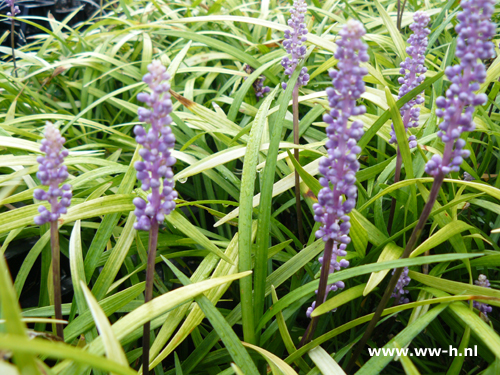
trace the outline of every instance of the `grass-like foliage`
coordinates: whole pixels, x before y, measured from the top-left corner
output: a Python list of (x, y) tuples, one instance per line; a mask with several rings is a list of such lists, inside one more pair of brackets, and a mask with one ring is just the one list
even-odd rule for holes
[[(226, 0), (146, 1), (116, 0), (102, 3), (91, 19), (76, 24), (79, 8), (64, 18), (23, 16), (23, 2), (9, 1), (9, 7), (19, 6), (22, 13), (3, 17), (7, 29), (18, 32), (23, 23), (39, 33), (12, 47), (11, 31), (2, 35), (0, 89), (0, 374), (147, 374), (166, 375), (351, 374), (499, 374), (500, 362), (500, 245), (500, 98), (500, 62), (496, 24), (498, 13), (491, 0), (425, 1), (295, 0), (300, 10), (290, 14), (292, 0)], [(52, 139), (64, 144), (58, 162), (42, 144), (48, 125)], [(159, 85), (160, 99), (149, 96), (157, 86), (144, 77), (154, 67), (171, 87)], [(477, 32), (474, 3), (491, 19)], [(163, 142), (168, 153), (155, 159), (150, 145)], [(375, 349), (409, 349), (408, 356), (390, 352), (371, 355)], [(164, 120), (150, 119), (162, 99)], [(56, 167), (62, 170), (56, 179), (46, 172)], [(151, 126), (162, 140), (148, 139)], [(413, 38), (415, 12), (421, 25)], [(449, 352), (420, 352), (424, 348)]]

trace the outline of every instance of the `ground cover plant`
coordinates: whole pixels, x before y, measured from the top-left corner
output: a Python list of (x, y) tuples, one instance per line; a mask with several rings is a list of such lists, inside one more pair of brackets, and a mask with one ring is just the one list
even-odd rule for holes
[(88, 21), (71, 26), (78, 9), (65, 18), (22, 16), (23, 2), (11, 0), (4, 9), (4, 21), (15, 26), (25, 22), (40, 31), (23, 46), (13, 45), (10, 31), (2, 35), (0, 91), (0, 205), (0, 374), (333, 374), (497, 374), (500, 368), (499, 295), (500, 236), (499, 121), (500, 63), (497, 32), (498, 8), (494, 0), (430, 1), (425, 2), (312, 0), (278, 1), (109, 1)]

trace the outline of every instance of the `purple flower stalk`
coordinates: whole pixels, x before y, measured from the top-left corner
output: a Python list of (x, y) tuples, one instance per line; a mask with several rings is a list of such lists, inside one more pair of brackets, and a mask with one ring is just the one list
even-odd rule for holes
[(56, 222), (61, 214), (65, 214), (70, 205), (72, 196), (71, 185), (65, 183), (60, 189), (59, 185), (67, 179), (68, 175), (67, 167), (63, 163), (64, 159), (68, 154), (68, 150), (63, 150), (63, 145), (66, 141), (60, 134), (59, 130), (52, 123), (46, 122), (45, 137), (42, 141), (40, 149), (46, 156), (40, 156), (36, 159), (40, 165), (37, 176), (43, 185), (49, 186), (47, 193), (41, 189), (34, 190), (34, 198), (38, 200), (45, 200), (49, 202), (51, 206), (51, 211), (43, 206), (39, 206), (38, 211), (41, 215), (34, 217), (34, 222), (38, 225), (42, 225), (49, 222)]
[[(176, 205), (174, 201), (177, 197), (177, 193), (174, 189), (174, 184), (172, 166), (176, 163), (176, 159), (172, 156), (172, 150), (175, 144), (175, 137), (170, 126), (172, 120), (169, 114), (173, 111), (169, 83), (170, 76), (163, 65), (157, 59), (147, 66), (149, 73), (144, 75), (143, 80), (151, 88), (152, 94), (141, 93), (136, 97), (139, 101), (147, 104), (151, 109), (140, 107), (138, 111), (139, 121), (152, 124), (147, 132), (142, 125), (136, 125), (134, 129), (137, 143), (141, 144), (143, 147), (139, 152), (144, 161), (137, 161), (134, 166), (137, 171), (137, 177), (142, 183), (142, 190), (147, 191), (151, 190), (147, 197), (148, 203), (141, 198), (134, 198), (133, 202), (136, 207), (134, 213), (138, 220), (134, 225), (135, 230), (149, 230), (148, 256), (146, 273), (145, 302), (149, 302), (153, 295), (153, 288), (154, 270), (158, 238), (158, 228), (168, 214), (174, 210)], [(150, 322), (146, 322), (143, 329), (143, 375), (149, 375)]]
[[(252, 85), (254, 89), (256, 97), (260, 99), (261, 98), (263, 98), (266, 93), (270, 92), (270, 88), (268, 86), (264, 86), (265, 76), (261, 76), (255, 80)], [(244, 67), (244, 70), (249, 74), (253, 73), (254, 69), (249, 65), (247, 63)], [(244, 76), (244, 80), (248, 79)]]
[[(281, 63), (285, 70), (285, 74), (290, 78), (301, 60), (305, 57), (307, 48), (303, 43), (307, 41), (307, 37), (305, 36), (308, 32), (304, 19), (307, 8), (306, 0), (294, 0), (294, 4), (290, 11), (292, 17), (288, 20), (288, 24), (293, 30), (286, 29), (284, 33), (285, 39), (283, 45), (290, 56), (286, 56), (283, 58)], [(307, 68), (303, 67), (300, 72), (297, 82), (297, 86), (305, 86), (309, 80), (309, 74), (307, 74)], [(286, 89), (287, 85), (284, 81), (281, 88)]]
[[(47, 200), (51, 206), (51, 211), (43, 206), (39, 206), (38, 211), (41, 215), (34, 217), (34, 222), (38, 225), (50, 223), (51, 250), (52, 262), (52, 277), (54, 296), (54, 307), (56, 319), (62, 320), (62, 303), (60, 273), (60, 251), (58, 225), (57, 221), (61, 215), (66, 213), (72, 199), (71, 185), (65, 183), (60, 189), (59, 185), (66, 180), (68, 176), (67, 167), (63, 165), (64, 158), (68, 155), (68, 151), (63, 149), (64, 139), (57, 128), (50, 122), (46, 122), (45, 137), (42, 141), (40, 149), (46, 156), (40, 156), (36, 159), (40, 165), (37, 175), (42, 184), (48, 186), (47, 192), (41, 189), (34, 190), (34, 198), (38, 200)], [(56, 334), (64, 341), (63, 324), (56, 324)]]
[[(135, 230), (150, 230), (152, 222), (162, 223), (166, 215), (175, 209), (175, 200), (178, 194), (174, 189), (173, 172), (171, 167), (177, 162), (171, 151), (175, 144), (175, 137), (169, 125), (173, 121), (169, 115), (173, 109), (169, 91), (170, 87), (168, 81), (170, 77), (165, 68), (159, 61), (155, 60), (148, 67), (149, 72), (142, 78), (149, 86), (153, 93), (140, 93), (137, 97), (139, 101), (147, 104), (151, 109), (140, 107), (138, 111), (139, 120), (152, 125), (147, 132), (142, 125), (136, 125), (134, 129), (137, 143), (141, 144), (143, 147), (139, 152), (144, 161), (137, 161), (134, 166), (137, 171), (137, 177), (142, 183), (142, 188), (145, 192), (151, 189), (147, 203), (139, 196), (132, 201), (136, 207), (134, 212), (138, 220), (134, 225)], [(161, 188), (163, 179), (163, 188)]]
[[(487, 317), (487, 314), (492, 312), (492, 307), (488, 304), (475, 301), (473, 301), (473, 307), (477, 309), (483, 314)], [(490, 283), (486, 276), (482, 274), (480, 274), (478, 278), (479, 279), (475, 281), (475, 285), (487, 288), (491, 288)]]
[(13, 12), (15, 16), (21, 13), (19, 8), (16, 4), (15, 6), (15, 0), (5, 0), (6, 5), (12, 10), (7, 13), (7, 16), (11, 17)]
[(481, 83), (485, 82), (486, 70), (481, 60), (495, 57), (494, 44), (489, 40), (495, 35), (495, 25), (491, 21), (491, 17), (494, 11), (495, 0), (462, 0), (461, 5), (463, 11), (456, 16), (459, 21), (455, 29), (458, 34), (456, 55), (460, 60), (460, 64), (446, 68), (445, 74), (452, 83), (446, 92), (446, 97), (440, 97), (435, 101), (439, 108), (436, 112), (437, 116), (444, 120), (439, 126), (440, 130), (437, 134), (445, 144), (443, 156), (435, 155), (428, 162), (426, 166), (426, 172), (432, 176), (445, 175), (452, 171), (458, 172), (463, 159), (469, 157), (470, 152), (463, 149), (466, 143), (460, 136), (464, 131), (473, 131), (475, 127), (472, 118), (475, 106), (484, 105), (487, 101), (486, 93), (475, 94)]
[[(392, 297), (396, 299), (396, 304), (404, 304), (409, 303), (409, 299), (404, 295), (409, 293), (409, 291), (404, 289), (409, 283), (410, 283), (411, 279), (408, 275), (409, 271), (408, 267), (404, 267), (403, 271), (400, 276), (398, 280), (397, 284), (391, 296)], [(396, 270), (393, 270), (392, 274), (394, 274)]]
[[(338, 261), (337, 257), (346, 255), (346, 248), (351, 240), (349, 236), (350, 224), (348, 215), (355, 206), (357, 197), (356, 174), (359, 168), (357, 157), (362, 149), (356, 144), (363, 134), (363, 123), (357, 119), (348, 127), (348, 119), (352, 116), (364, 114), (366, 110), (364, 106), (356, 106), (356, 101), (366, 89), (362, 77), (368, 73), (366, 68), (360, 67), (360, 63), (368, 61), (367, 45), (362, 42), (361, 38), (366, 32), (361, 22), (350, 20), (339, 33), (341, 39), (337, 41), (338, 48), (334, 57), (339, 60), (337, 64), (338, 71), (332, 70), (329, 74), (332, 79), (333, 87), (326, 89), (331, 109), (330, 113), (323, 116), (323, 120), (328, 124), (326, 131), (328, 138), (326, 144), (328, 156), (321, 159), (319, 163), (319, 170), (323, 175), (318, 182), (323, 186), (318, 195), (318, 202), (313, 207), (316, 221), (322, 224), (320, 228), (316, 233), (316, 238), (322, 238), (326, 243), (324, 256), (319, 259), (323, 270), (328, 264), (328, 274), (349, 266), (349, 262), (344, 259)], [(327, 287), (325, 297), (328, 292), (344, 288), (344, 283), (340, 281)], [(329, 241), (331, 245), (331, 254), (327, 254), (327, 247)], [(316, 301), (315, 306), (325, 301)]]
[[(427, 69), (424, 65), (425, 57), (424, 55), (428, 44), (428, 35), (431, 31), (426, 27), (430, 20), (429, 16), (424, 12), (419, 11), (414, 14), (413, 18), (414, 22), (409, 26), (413, 33), (408, 40), (409, 45), (406, 50), (409, 56), (400, 65), (400, 73), (405, 76), (398, 79), (398, 81), (401, 85), (398, 96), (399, 99), (418, 86), (424, 81)], [(421, 93), (405, 104), (400, 110), (406, 132), (409, 128), (417, 127), (420, 113), (420, 108), (415, 106), (424, 103), (424, 99)], [(416, 137), (412, 134), (408, 139), (410, 148), (417, 147)], [(394, 143), (397, 141), (393, 123), (392, 123), (391, 138), (389, 143)]]

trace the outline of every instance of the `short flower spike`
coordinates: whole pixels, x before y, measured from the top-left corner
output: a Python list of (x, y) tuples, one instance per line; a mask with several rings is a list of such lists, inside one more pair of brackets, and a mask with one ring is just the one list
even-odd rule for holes
[[(473, 307), (477, 309), (483, 314), (487, 317), (487, 314), (492, 312), (492, 307), (488, 304), (475, 301), (473, 303)], [(490, 283), (486, 276), (484, 274), (480, 274), (477, 281), (475, 281), (475, 285), (487, 288), (491, 288)]]
[[(405, 304), (409, 302), (409, 299), (404, 295), (409, 293), (409, 291), (404, 289), (409, 283), (410, 283), (411, 279), (408, 275), (409, 271), (408, 267), (404, 267), (403, 271), (401, 275), (398, 280), (396, 287), (394, 290), (393, 294), (390, 296), (396, 299), (396, 304)], [(394, 270), (392, 274), (394, 274), (395, 270)]]
[[(399, 99), (418, 86), (425, 80), (425, 73), (427, 69), (424, 65), (425, 57), (425, 53), (428, 43), (428, 35), (431, 31), (426, 27), (430, 20), (429, 16), (424, 12), (419, 11), (414, 14), (413, 18), (414, 22), (409, 26), (413, 33), (408, 40), (409, 45), (406, 50), (409, 56), (400, 65), (400, 73), (404, 75), (397, 80), (401, 85), (398, 96)], [(402, 106), (400, 110), (401, 116), (406, 130), (412, 127), (418, 127), (420, 108), (414, 106), (424, 104), (424, 97), (420, 94)], [(417, 147), (416, 137), (412, 134), (408, 139), (410, 148)], [(392, 124), (390, 144), (397, 142), (396, 135)]]
[[(304, 19), (307, 8), (306, 0), (294, 0), (293, 6), (290, 11), (292, 17), (288, 20), (288, 24), (293, 30), (286, 29), (284, 33), (285, 39), (283, 45), (290, 56), (286, 56), (283, 58), (281, 63), (285, 70), (285, 74), (290, 78), (300, 62), (305, 56), (307, 48), (303, 43), (308, 40), (306, 36), (305, 36), (308, 32)], [(309, 74), (307, 74), (307, 68), (303, 67), (298, 78), (297, 85), (302, 86), (306, 85), (309, 80)], [(281, 88), (286, 89), (287, 85), (284, 81)]]
[(7, 16), (11, 17), (12, 16), (12, 9), (15, 9), (14, 10), (14, 16), (15, 16), (21, 13), (20, 9), (19, 8), (16, 4), (15, 6), (15, 0), (5, 0), (5, 2), (9, 9), (11, 9), (7, 14)]

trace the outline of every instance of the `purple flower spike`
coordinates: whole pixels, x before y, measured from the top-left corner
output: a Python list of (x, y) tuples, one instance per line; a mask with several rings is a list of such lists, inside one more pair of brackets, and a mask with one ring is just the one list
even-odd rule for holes
[[(142, 125), (136, 125), (134, 129), (137, 143), (141, 144), (143, 147), (139, 152), (144, 161), (137, 161), (134, 166), (137, 171), (137, 177), (142, 183), (142, 190), (151, 192), (148, 196), (148, 204), (141, 198), (137, 197), (132, 201), (136, 207), (134, 212), (138, 220), (134, 225), (135, 230), (150, 230), (153, 219), (162, 224), (166, 215), (173, 211), (176, 205), (174, 201), (177, 197), (177, 193), (174, 189), (174, 175), (171, 167), (177, 162), (171, 151), (175, 144), (175, 137), (170, 127), (172, 120), (169, 115), (172, 110), (172, 103), (169, 92), (170, 88), (168, 81), (170, 77), (165, 68), (157, 59), (147, 66), (149, 72), (142, 78), (149, 86), (153, 93), (141, 93), (137, 95), (138, 100), (147, 104), (151, 109), (140, 107), (138, 111), (139, 120), (152, 125), (148, 132)], [(161, 187), (163, 180), (163, 189)]]
[[(266, 93), (270, 92), (270, 88), (268, 86), (264, 86), (265, 76), (261, 76), (255, 80), (252, 85), (254, 89), (256, 97), (260, 99), (261, 98), (263, 98)], [(246, 73), (250, 74), (254, 72), (253, 68), (247, 64), (247, 65), (243, 66)], [(245, 81), (247, 77), (244, 77)]]
[[(334, 57), (339, 60), (337, 64), (338, 71), (332, 70), (329, 74), (332, 79), (333, 86), (326, 90), (331, 111), (323, 116), (323, 120), (328, 124), (326, 131), (328, 138), (326, 145), (328, 156), (321, 159), (319, 163), (319, 170), (323, 175), (318, 182), (323, 186), (318, 195), (318, 202), (313, 205), (315, 215), (314, 220), (322, 224), (316, 234), (316, 238), (321, 238), (326, 242), (330, 240), (334, 241), (331, 261), (329, 267), (331, 273), (349, 266), (349, 262), (344, 259), (338, 261), (337, 257), (347, 256), (346, 249), (351, 240), (349, 236), (350, 226), (348, 213), (355, 207), (357, 195), (356, 180), (356, 173), (360, 167), (356, 157), (361, 151), (357, 143), (363, 134), (363, 123), (357, 119), (348, 128), (348, 119), (352, 116), (364, 114), (366, 110), (364, 106), (356, 106), (356, 101), (366, 89), (362, 77), (368, 73), (366, 68), (360, 67), (360, 63), (368, 61), (367, 45), (362, 42), (361, 38), (366, 32), (361, 22), (350, 20), (339, 33), (341, 39), (337, 41), (338, 48)], [(344, 287), (344, 282), (338, 282), (328, 287), (327, 291), (335, 291)], [(319, 261), (325, 266), (321, 257)]]
[(6, 5), (11, 9), (7, 14), (7, 16), (11, 17), (12, 16), (12, 9), (14, 9), (14, 16), (15, 16), (21, 13), (21, 12), (18, 6), (15, 5), (15, 0), (5, 0)]
[[(283, 45), (290, 56), (285, 56), (282, 60), (281, 64), (285, 70), (285, 74), (290, 78), (300, 62), (305, 56), (307, 48), (303, 43), (307, 41), (307, 37), (305, 36), (308, 32), (304, 19), (307, 8), (306, 0), (294, 0), (294, 4), (290, 11), (291, 17), (288, 21), (288, 25), (292, 28), (291, 30), (287, 29), (284, 33), (285, 39)], [(309, 74), (307, 74), (307, 68), (303, 67), (300, 73), (297, 83), (298, 86), (303, 86), (307, 84), (309, 80)], [(286, 89), (287, 85), (284, 81), (281, 88)]]
[(49, 186), (47, 192), (41, 189), (34, 190), (34, 198), (38, 200), (47, 200), (51, 205), (50, 211), (45, 207), (41, 205), (38, 209), (40, 215), (34, 218), (35, 224), (40, 225), (58, 220), (61, 214), (65, 214), (70, 205), (72, 196), (71, 185), (65, 184), (59, 189), (59, 185), (67, 179), (68, 175), (67, 167), (63, 163), (64, 159), (68, 154), (68, 150), (63, 150), (63, 146), (65, 139), (60, 134), (59, 130), (50, 122), (46, 122), (45, 137), (42, 141), (40, 149), (46, 156), (40, 156), (36, 159), (40, 165), (37, 176), (43, 185)]
[[(492, 307), (488, 304), (475, 301), (473, 301), (473, 307), (477, 309), (483, 314), (487, 317), (487, 314), (492, 312)], [(475, 285), (487, 288), (491, 288), (490, 283), (486, 276), (482, 274), (480, 274), (477, 281), (475, 281)]]
[[(404, 304), (409, 303), (409, 299), (404, 295), (409, 293), (409, 291), (404, 289), (409, 283), (410, 283), (411, 279), (408, 275), (409, 271), (408, 267), (404, 267), (403, 271), (400, 276), (398, 280), (397, 284), (391, 296), (392, 297), (396, 299), (396, 304)], [(393, 270), (392, 274), (394, 274), (395, 270)]]
[[(420, 11), (415, 13), (413, 17), (414, 23), (409, 26), (413, 33), (409, 38), (407, 42), (411, 45), (407, 47), (406, 51), (410, 57), (408, 57), (400, 65), (400, 73), (405, 75), (397, 80), (402, 85), (399, 91), (398, 98), (399, 99), (418, 86), (425, 80), (425, 73), (427, 69), (424, 65), (425, 58), (424, 54), (428, 44), (428, 35), (431, 31), (426, 27), (430, 20), (429, 16), (425, 13)], [(406, 132), (410, 127), (418, 127), (418, 123), (420, 112), (420, 108), (414, 106), (424, 104), (424, 99), (421, 93), (405, 104), (400, 110), (401, 115)], [(410, 148), (417, 147), (416, 137), (412, 134), (408, 139)], [(393, 123), (392, 126), (390, 144), (395, 143), (397, 141)]]
[(426, 172), (432, 176), (445, 175), (452, 171), (458, 172), (463, 159), (469, 157), (470, 152), (463, 149), (466, 143), (460, 136), (464, 131), (473, 131), (475, 127), (472, 118), (475, 106), (484, 105), (487, 101), (487, 97), (484, 93), (478, 94), (473, 93), (480, 88), (480, 84), (486, 81), (486, 69), (481, 60), (495, 57), (494, 44), (489, 40), (495, 35), (495, 25), (491, 21), (491, 17), (494, 11), (495, 0), (462, 0), (461, 5), (463, 11), (456, 16), (459, 21), (455, 29), (458, 34), (456, 55), (460, 60), (460, 64), (446, 68), (445, 73), (452, 83), (446, 92), (446, 97), (440, 97), (435, 101), (439, 109), (435, 113), (444, 120), (439, 126), (438, 135), (445, 144), (443, 156), (435, 155), (428, 162), (426, 166)]

